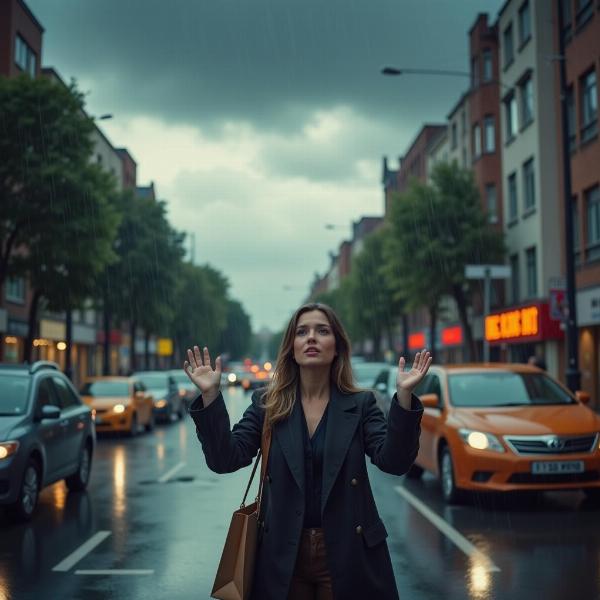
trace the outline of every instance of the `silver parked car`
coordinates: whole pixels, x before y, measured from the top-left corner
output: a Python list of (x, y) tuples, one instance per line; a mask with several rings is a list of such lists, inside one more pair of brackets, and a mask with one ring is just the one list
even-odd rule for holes
[(96, 438), (91, 409), (83, 403), (72, 384), (55, 363), (41, 361), (28, 365), (0, 364), (0, 504), (8, 507), (10, 513), (19, 520), (27, 520), (32, 517), (42, 488), (64, 478), (69, 491), (79, 491), (85, 489), (89, 480)]

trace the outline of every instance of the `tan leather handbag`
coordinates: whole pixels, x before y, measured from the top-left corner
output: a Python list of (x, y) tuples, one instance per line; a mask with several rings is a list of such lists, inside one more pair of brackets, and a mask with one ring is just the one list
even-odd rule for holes
[[(219, 600), (248, 600), (251, 591), (256, 551), (261, 498), (270, 448), (271, 437), (270, 430), (267, 434), (263, 426), (261, 448), (256, 459), (240, 508), (234, 511), (212, 590), (211, 596)], [(254, 502), (246, 506), (245, 502), (261, 456), (261, 475), (258, 494)]]

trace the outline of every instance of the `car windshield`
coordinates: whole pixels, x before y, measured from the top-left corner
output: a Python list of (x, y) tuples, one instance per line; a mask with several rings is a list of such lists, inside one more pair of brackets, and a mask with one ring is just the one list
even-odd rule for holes
[(167, 378), (165, 375), (157, 374), (138, 374), (137, 376), (147, 389), (166, 389), (168, 386), (167, 382)]
[(386, 365), (379, 363), (357, 362), (359, 363), (353, 363), (352, 368), (356, 383), (360, 387), (372, 387), (377, 377), (386, 366)]
[(541, 373), (518, 373), (506, 371), (491, 371), (476, 373), (450, 374), (448, 378), (449, 385), (450, 399), (453, 405), (459, 407), (487, 407), (570, 404), (575, 402), (569, 394), (547, 376)]
[(83, 395), (99, 397), (103, 396), (122, 397), (129, 396), (129, 385), (127, 382), (115, 381), (94, 381), (85, 383), (80, 392)]
[(12, 416), (24, 414), (27, 407), (27, 401), (30, 382), (29, 377), (4, 375), (0, 375), (0, 416)]

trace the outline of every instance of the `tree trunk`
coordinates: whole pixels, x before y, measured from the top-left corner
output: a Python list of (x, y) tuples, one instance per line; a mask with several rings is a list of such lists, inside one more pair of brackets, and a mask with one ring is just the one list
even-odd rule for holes
[(401, 355), (405, 357), (406, 360), (409, 360), (408, 354), (409, 350), (409, 333), (408, 329), (409, 327), (408, 316), (405, 312), (402, 315), (402, 344)]
[(30, 363), (32, 356), (33, 341), (37, 333), (37, 315), (38, 307), (42, 294), (41, 290), (35, 289), (33, 295), (29, 309), (28, 324), (28, 333), (25, 341), (23, 362)]
[(464, 346), (466, 350), (465, 362), (468, 362), (477, 360), (477, 354), (474, 342), (471, 325), (468, 320), (466, 302), (463, 291), (460, 285), (453, 285), (453, 296), (457, 304), (460, 319), (465, 337), (465, 342)]
[(137, 366), (135, 343), (136, 322), (131, 319), (129, 323), (130, 329), (130, 373), (136, 372)]
[(73, 330), (73, 322), (72, 307), (69, 305), (66, 311), (66, 338), (65, 373), (68, 378), (73, 382), (72, 356)]
[(145, 369), (147, 370), (150, 368), (149, 363), (150, 354), (149, 349), (149, 340), (150, 334), (146, 331), (145, 330), (144, 345), (144, 357)]
[(437, 320), (438, 310), (437, 306), (429, 306), (430, 326), (430, 346), (429, 350), (432, 356), (436, 357), (436, 346), (437, 324)]
[(381, 332), (378, 332), (373, 335), (373, 358), (376, 362), (381, 360)]
[(110, 315), (107, 304), (105, 301), (103, 311), (103, 328), (104, 332), (103, 353), (103, 375), (110, 375), (110, 330), (111, 320)]

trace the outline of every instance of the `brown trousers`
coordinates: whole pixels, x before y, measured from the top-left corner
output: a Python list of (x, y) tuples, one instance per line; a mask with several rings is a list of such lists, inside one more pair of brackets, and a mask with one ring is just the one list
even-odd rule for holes
[(299, 550), (291, 583), (288, 600), (333, 600), (331, 577), (327, 567), (325, 543), (323, 529), (303, 529)]

